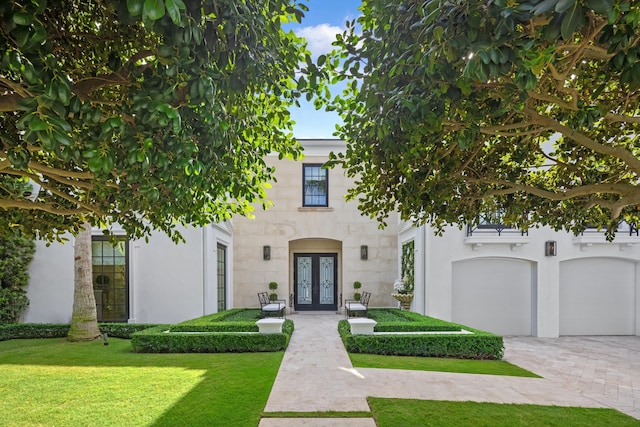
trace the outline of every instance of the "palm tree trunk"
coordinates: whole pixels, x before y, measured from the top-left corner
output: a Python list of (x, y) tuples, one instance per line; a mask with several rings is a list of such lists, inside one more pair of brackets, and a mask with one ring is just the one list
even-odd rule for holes
[(88, 341), (96, 339), (101, 336), (98, 326), (97, 319), (96, 305), (92, 282), (92, 258), (91, 235), (91, 225), (88, 223), (84, 223), (82, 231), (77, 235), (75, 240), (74, 257), (75, 276), (74, 285), (74, 297), (72, 319), (71, 326), (67, 338), (70, 341)]

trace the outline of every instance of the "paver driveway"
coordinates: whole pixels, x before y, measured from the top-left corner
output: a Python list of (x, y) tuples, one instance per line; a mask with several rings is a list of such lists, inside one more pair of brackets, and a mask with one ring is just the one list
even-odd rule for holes
[[(614, 408), (640, 419), (640, 337), (569, 337), (555, 338), (505, 337), (505, 360), (541, 375), (542, 379), (486, 375), (360, 368), (353, 368), (337, 332), (337, 322), (344, 317), (334, 314), (305, 313), (290, 316), (295, 323), (295, 329), (264, 412), (369, 411), (366, 396), (440, 400), (469, 401)], [(260, 427), (283, 426), (376, 426), (372, 419), (265, 419), (260, 422)]]

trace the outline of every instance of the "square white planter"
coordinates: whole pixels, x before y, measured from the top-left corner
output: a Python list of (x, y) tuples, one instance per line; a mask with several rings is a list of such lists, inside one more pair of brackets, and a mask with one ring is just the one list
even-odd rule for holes
[(365, 318), (356, 318), (352, 319), (348, 319), (350, 326), (352, 334), (362, 334), (369, 335), (374, 333), (374, 328), (377, 323), (376, 321), (371, 319)]
[(282, 333), (282, 327), (285, 320), (283, 319), (268, 318), (264, 318), (257, 321), (256, 323), (259, 329), (259, 333), (267, 334)]

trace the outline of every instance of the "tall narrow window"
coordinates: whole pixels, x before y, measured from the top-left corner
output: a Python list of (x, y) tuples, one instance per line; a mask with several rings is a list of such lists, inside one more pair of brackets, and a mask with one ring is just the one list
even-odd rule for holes
[(226, 246), (218, 244), (217, 249), (217, 308), (219, 312), (226, 310)]
[(322, 164), (305, 164), (303, 167), (303, 206), (312, 207), (316, 206), (320, 207), (324, 207), (328, 206), (328, 171), (322, 168)]
[(92, 252), (93, 284), (96, 303), (98, 321), (126, 322), (128, 318), (129, 299), (128, 294), (128, 243), (126, 239), (119, 239), (114, 243), (110, 242), (107, 237), (95, 236), (92, 239)]

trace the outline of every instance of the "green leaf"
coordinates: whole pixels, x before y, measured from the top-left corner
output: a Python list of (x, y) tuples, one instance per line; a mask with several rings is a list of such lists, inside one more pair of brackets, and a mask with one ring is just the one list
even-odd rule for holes
[(103, 158), (99, 156), (97, 156), (89, 159), (87, 163), (89, 168), (91, 172), (96, 172), (101, 171), (105, 163)]
[(585, 3), (587, 7), (591, 9), (598, 14), (602, 14), (606, 15), (613, 10), (613, 0), (586, 0)]
[(50, 126), (47, 122), (43, 121), (40, 117), (34, 114), (32, 119), (30, 120), (28, 124), (28, 128), (33, 131), (40, 131), (47, 130), (51, 127)]
[(576, 30), (583, 16), (583, 9), (580, 4), (576, 3), (572, 9), (568, 10), (562, 20), (561, 29), (561, 33), (564, 40), (568, 40), (572, 38), (573, 34)]
[(139, 16), (141, 15), (143, 10), (144, 0), (127, 0), (127, 10), (129, 11), (130, 15), (134, 17)]
[(553, 8), (555, 7), (558, 2), (558, 0), (545, 0), (540, 3), (533, 9), (534, 15), (541, 15), (547, 12)]
[(165, 14), (165, 4), (163, 0), (145, 0), (144, 3), (142, 13), (143, 20), (148, 19), (151, 21), (155, 21), (161, 19)]
[(15, 24), (23, 26), (27, 26), (31, 25), (34, 21), (35, 20), (33, 15), (23, 12), (17, 12), (13, 15), (12, 19)]
[(173, 22), (177, 26), (181, 24), (181, 19), (180, 10), (186, 9), (186, 7), (182, 0), (165, 0), (166, 11)]
[(64, 133), (57, 129), (54, 129), (52, 133), (53, 138), (61, 145), (65, 146), (69, 146), (73, 144), (73, 140), (65, 133)]
[(559, 0), (555, 7), (555, 11), (558, 13), (562, 13), (570, 8), (575, 5), (576, 1), (577, 0)]

